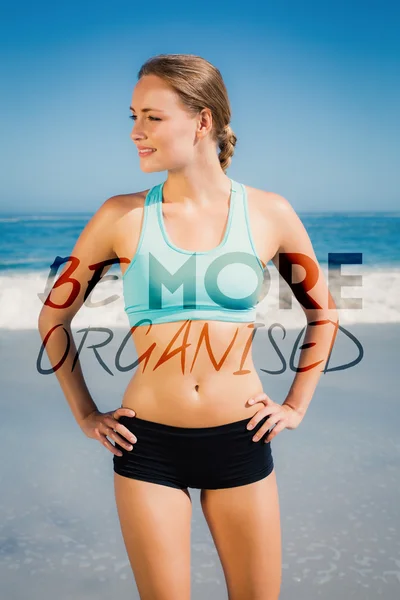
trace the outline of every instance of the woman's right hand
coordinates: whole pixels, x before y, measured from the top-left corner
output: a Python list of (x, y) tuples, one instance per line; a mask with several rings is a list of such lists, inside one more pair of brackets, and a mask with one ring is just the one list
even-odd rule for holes
[[(103, 413), (96, 409), (83, 420), (80, 425), (82, 430), (88, 438), (96, 439), (114, 454), (118, 456), (122, 456), (122, 452), (117, 449), (107, 438), (107, 436), (115, 441), (121, 446), (129, 450), (133, 449), (132, 443), (136, 443), (137, 439), (129, 430), (118, 421), (118, 417), (123, 415), (131, 417), (135, 416), (135, 411), (121, 407), (115, 410)], [(118, 435), (117, 430), (123, 437)]]

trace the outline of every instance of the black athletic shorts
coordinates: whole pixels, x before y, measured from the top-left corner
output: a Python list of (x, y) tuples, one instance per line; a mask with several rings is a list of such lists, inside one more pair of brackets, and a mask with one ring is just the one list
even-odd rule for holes
[(137, 442), (133, 444), (133, 449), (129, 451), (115, 442), (115, 447), (122, 452), (122, 456), (113, 455), (113, 467), (115, 472), (123, 476), (182, 489), (186, 488), (211, 489), (226, 488), (248, 484), (264, 478), (270, 474), (274, 467), (270, 442), (264, 443), (269, 430), (257, 441), (251, 440), (255, 433), (264, 423), (268, 416), (264, 417), (251, 431), (245, 428), (252, 417), (238, 421), (210, 427), (179, 427), (122, 415), (118, 420), (136, 436)]

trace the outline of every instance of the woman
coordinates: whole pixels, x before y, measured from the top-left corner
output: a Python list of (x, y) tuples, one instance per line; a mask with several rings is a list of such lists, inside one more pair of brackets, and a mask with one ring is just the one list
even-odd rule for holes
[[(332, 327), (309, 327), (313, 321), (337, 321), (337, 314), (306, 231), (289, 202), (277, 194), (245, 186), (225, 175), (237, 140), (230, 127), (230, 105), (220, 71), (204, 59), (191, 55), (160, 55), (149, 60), (141, 67), (132, 98), (132, 139), (139, 151), (141, 169), (147, 173), (168, 170), (168, 179), (148, 190), (111, 197), (99, 208), (81, 234), (71, 254), (75, 258), (73, 278), (81, 284), (74, 300), (57, 311), (46, 301), (38, 321), (42, 338), (61, 321), (67, 330), (84, 300), (91, 269), (107, 260), (103, 274), (117, 256), (122, 269), (125, 306), (137, 352), (139, 365), (127, 388), (119, 409), (100, 413), (85, 384), (79, 362), (71, 369), (76, 349), (72, 341), (67, 361), (55, 372), (77, 422), (87, 436), (98, 440), (113, 454), (115, 495), (123, 537), (141, 599), (185, 600), (190, 598), (190, 538), (192, 505), (188, 487), (201, 488), (201, 505), (223, 567), (230, 600), (278, 599), (281, 581), (281, 537), (278, 493), (270, 442), (283, 429), (295, 429), (303, 419), (331, 347)], [(289, 282), (287, 267), (293, 267), (293, 281), (305, 278), (299, 255), (314, 263), (313, 284), (296, 282), (297, 298), (307, 292), (310, 303), (303, 307), (308, 323), (305, 339), (306, 353), (300, 352), (299, 371), (283, 404), (276, 403), (263, 391), (249, 348), (254, 335), (255, 307), (260, 297), (264, 269), (271, 258)], [(54, 330), (45, 347), (53, 365), (57, 362), (66, 335)], [(67, 292), (61, 284), (50, 293), (53, 305), (61, 305)]]

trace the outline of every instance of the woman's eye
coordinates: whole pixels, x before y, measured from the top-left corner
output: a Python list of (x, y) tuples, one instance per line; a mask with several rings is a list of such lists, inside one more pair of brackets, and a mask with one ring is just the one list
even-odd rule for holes
[[(151, 116), (147, 117), (151, 120), (159, 121), (162, 119), (154, 117)], [(136, 115), (129, 115), (129, 118), (133, 120), (136, 120)]]

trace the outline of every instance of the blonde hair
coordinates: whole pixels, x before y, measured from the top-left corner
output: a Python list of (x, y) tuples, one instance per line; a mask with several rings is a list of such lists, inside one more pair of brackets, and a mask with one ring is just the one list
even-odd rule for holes
[(142, 65), (138, 73), (138, 79), (146, 75), (156, 75), (168, 83), (174, 90), (193, 117), (206, 107), (210, 109), (213, 118), (212, 139), (218, 144), (220, 151), (218, 155), (222, 170), (225, 172), (230, 165), (237, 139), (230, 125), (231, 109), (226, 88), (219, 70), (213, 65), (202, 57), (190, 54), (162, 54), (150, 58)]

